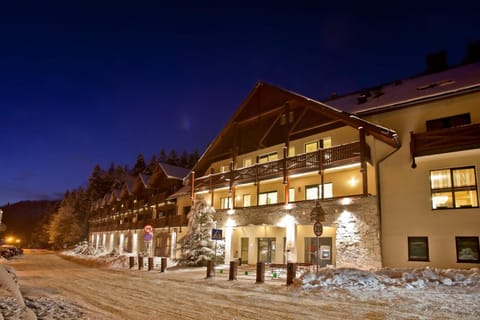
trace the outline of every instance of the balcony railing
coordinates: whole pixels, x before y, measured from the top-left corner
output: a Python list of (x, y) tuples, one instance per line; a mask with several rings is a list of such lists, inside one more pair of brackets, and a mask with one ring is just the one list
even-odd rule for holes
[(170, 215), (172, 216), (160, 217), (155, 219), (151, 218), (135, 221), (136, 222), (131, 221), (120, 223), (120, 220), (111, 220), (99, 222), (90, 221), (89, 226), (89, 230), (92, 232), (96, 232), (122, 230), (130, 230), (143, 229), (145, 225), (149, 224), (156, 228), (179, 227), (188, 225), (188, 220), (186, 215)]
[[(265, 163), (261, 163), (248, 167), (232, 171), (213, 174), (196, 178), (195, 181), (195, 192), (204, 191), (213, 188), (218, 188), (227, 187), (231, 184), (234, 185), (260, 181), (275, 178), (281, 177), (285, 174), (290, 175), (321, 170), (360, 162), (361, 145), (359, 141), (350, 143), (299, 155)], [(370, 160), (370, 151), (367, 144), (365, 145), (366, 151), (366, 161)]]
[(449, 128), (432, 131), (431, 132), (417, 133), (411, 132), (411, 137), (410, 148), (413, 161), (412, 166), (415, 166), (415, 157), (438, 154), (466, 150), (475, 149), (480, 148), (480, 123), (473, 124)]

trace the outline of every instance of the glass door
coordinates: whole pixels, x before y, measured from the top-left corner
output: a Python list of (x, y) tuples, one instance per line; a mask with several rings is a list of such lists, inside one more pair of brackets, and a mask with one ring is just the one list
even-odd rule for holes
[(248, 264), (248, 252), (249, 238), (248, 238), (244, 237), (246, 238), (241, 238), (241, 258), (242, 264)]
[(274, 238), (259, 238), (258, 241), (258, 262), (262, 262), (269, 263), (273, 262), (275, 260), (276, 244), (276, 239)]

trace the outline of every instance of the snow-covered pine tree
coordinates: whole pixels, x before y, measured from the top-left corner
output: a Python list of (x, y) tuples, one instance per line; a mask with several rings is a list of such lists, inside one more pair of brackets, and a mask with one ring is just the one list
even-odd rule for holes
[(215, 244), (213, 240), (211, 240), (211, 231), (214, 226), (213, 218), (212, 214), (216, 212), (213, 207), (209, 206), (203, 198), (199, 197), (195, 201), (194, 205), (188, 215), (189, 222), (188, 223), (189, 228), (187, 234), (180, 240), (181, 248), (181, 254), (177, 261), (179, 265), (198, 266), (206, 266), (207, 262), (215, 257)]

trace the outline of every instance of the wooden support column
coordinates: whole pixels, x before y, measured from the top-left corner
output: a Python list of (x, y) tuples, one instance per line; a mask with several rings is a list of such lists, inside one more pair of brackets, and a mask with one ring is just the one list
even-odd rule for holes
[(195, 199), (195, 193), (194, 189), (195, 185), (195, 171), (192, 171), (191, 178), (192, 179), (191, 184), (191, 195), (192, 207), (193, 207)]
[(357, 129), (359, 130), (360, 150), (360, 156), (361, 168), (360, 170), (362, 174), (362, 176), (363, 196), (367, 196), (368, 194), (368, 187), (367, 166), (367, 158), (366, 135), (365, 130), (362, 126)]
[(259, 200), (260, 183), (259, 178), (259, 156), (256, 157), (255, 175), (256, 194), (256, 206), (258, 206)]
[(324, 146), (323, 140), (322, 138), (319, 142), (318, 155), (318, 159), (319, 173), (321, 177), (321, 184), (320, 182), (321, 188), (321, 193), (320, 198), (323, 199), (324, 199), (324, 150), (323, 152)]
[(212, 176), (214, 172), (214, 170), (215, 169), (211, 168), (209, 180), (209, 186), (211, 197), (211, 206), (214, 207), (214, 190), (213, 185)]

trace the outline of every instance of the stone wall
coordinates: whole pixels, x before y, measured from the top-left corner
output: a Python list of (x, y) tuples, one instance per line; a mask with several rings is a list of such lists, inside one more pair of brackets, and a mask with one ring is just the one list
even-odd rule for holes
[[(376, 269), (382, 266), (379, 234), (380, 230), (380, 224), (377, 206), (377, 199), (374, 195), (367, 197), (353, 197), (350, 204), (341, 204), (341, 199), (335, 199), (323, 200), (319, 202), (326, 213), (323, 225), (336, 228), (336, 267), (353, 267), (365, 269)], [(226, 225), (229, 217), (233, 218), (236, 226), (261, 225), (278, 225), (286, 213), (294, 217), (297, 225), (314, 225), (310, 215), (316, 201), (302, 201), (294, 204), (293, 208), (287, 209), (282, 205), (273, 205), (235, 209), (235, 213), (230, 216), (226, 210), (218, 211), (213, 215), (218, 227)]]

